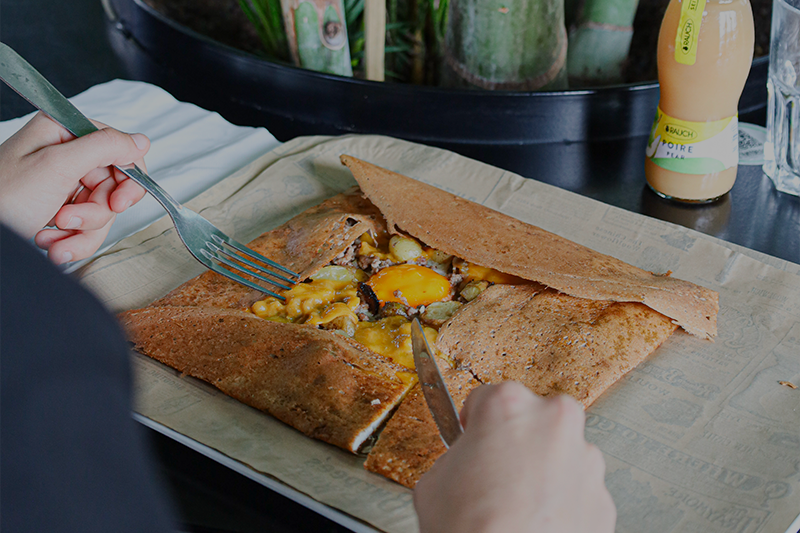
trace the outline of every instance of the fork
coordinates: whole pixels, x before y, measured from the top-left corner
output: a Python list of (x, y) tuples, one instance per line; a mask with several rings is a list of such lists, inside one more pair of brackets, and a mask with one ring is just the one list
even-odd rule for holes
[[(237, 273), (242, 273), (279, 288), (287, 290), (298, 281), (299, 275), (230, 238), (206, 219), (177, 202), (160, 186), (134, 164), (131, 168), (115, 167), (144, 188), (162, 205), (171, 218), (180, 238), (192, 256), (209, 269), (243, 285), (285, 301), (284, 297), (265, 288)], [(97, 127), (42, 76), (39, 72), (7, 45), (0, 43), (0, 79), (29, 102), (77, 137), (98, 131)], [(262, 263), (273, 269), (266, 268), (252, 260)]]

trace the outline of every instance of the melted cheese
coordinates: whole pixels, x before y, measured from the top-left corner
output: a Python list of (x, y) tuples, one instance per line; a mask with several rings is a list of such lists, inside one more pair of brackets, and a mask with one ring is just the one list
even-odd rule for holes
[(329, 322), (340, 316), (351, 316), (356, 322), (358, 319), (353, 311), (360, 303), (360, 299), (357, 294), (357, 281), (344, 281), (325, 279), (315, 279), (307, 283), (301, 283), (286, 291), (282, 294), (286, 299), (285, 304), (273, 297), (254, 303), (251, 309), (257, 316), (267, 319), (317, 325)]
[(464, 261), (460, 268), (461, 272), (467, 280), (482, 280), (494, 283), (519, 285), (532, 283), (520, 277), (505, 273), (489, 267), (485, 267)]
[[(359, 322), (353, 339), (371, 350), (384, 356), (409, 369), (414, 369), (411, 335), (411, 323), (407, 318), (400, 316), (390, 316), (374, 322)], [(429, 343), (433, 346), (438, 334), (436, 330), (427, 326), (423, 326), (423, 330)]]
[(381, 251), (381, 250), (369, 242), (367, 241), (362, 241), (358, 251), (358, 255), (363, 256), (367, 256), (374, 257), (381, 260), (388, 260), (392, 258), (391, 253)]
[(328, 323), (340, 317), (348, 317), (354, 322), (358, 322), (358, 318), (353, 310), (359, 303), (359, 298), (350, 298), (343, 302), (336, 302), (327, 306), (320, 312), (316, 310), (312, 311), (303, 323), (313, 325), (319, 325)]
[[(282, 293), (286, 299), (285, 303), (273, 297), (257, 302), (251, 308), (252, 312), (264, 319), (282, 322), (289, 322), (320, 326), (342, 318), (354, 325), (347, 334), (368, 349), (390, 359), (410, 371), (396, 374), (401, 381), (412, 382), (415, 378), (409, 319), (403, 316), (389, 316), (373, 322), (359, 321), (355, 310), (361, 303), (358, 293), (358, 284), (365, 281), (370, 285), (381, 303), (396, 302), (415, 307), (449, 299), (453, 289), (448, 278), (427, 267), (411, 263), (404, 263), (383, 268), (368, 279), (365, 272), (354, 267), (331, 265), (325, 267), (308, 282), (301, 283)], [(521, 278), (459, 260), (458, 268), (467, 280), (483, 280), (495, 283), (529, 283)], [(395, 261), (396, 257), (390, 252), (388, 238), (373, 239), (368, 233), (361, 238), (358, 254)], [(424, 257), (444, 268), (448, 266), (452, 257), (430, 248), (424, 248)], [(434, 328), (423, 326), (430, 345), (434, 346), (438, 333)], [(446, 362), (452, 366), (453, 362), (444, 357)], [(340, 329), (339, 323), (330, 329)], [(444, 356), (434, 348), (440, 358)]]

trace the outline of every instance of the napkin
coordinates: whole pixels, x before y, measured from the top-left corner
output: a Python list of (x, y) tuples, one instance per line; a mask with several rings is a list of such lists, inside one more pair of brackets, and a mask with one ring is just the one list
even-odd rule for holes
[[(179, 202), (184, 203), (280, 144), (267, 129), (232, 125), (218, 114), (178, 100), (161, 88), (147, 83), (117, 79), (91, 88), (69, 100), (85, 115), (122, 131), (143, 133), (151, 139), (151, 148), (145, 158), (148, 174)], [(102, 253), (120, 240), (142, 229), (167, 214), (151, 195), (146, 195), (139, 203), (118, 216), (98, 253)], [(5, 141), (33, 117), (35, 112), (25, 116), (0, 123), (0, 141)], [(86, 262), (80, 261), (67, 266), (66, 271), (72, 271)]]

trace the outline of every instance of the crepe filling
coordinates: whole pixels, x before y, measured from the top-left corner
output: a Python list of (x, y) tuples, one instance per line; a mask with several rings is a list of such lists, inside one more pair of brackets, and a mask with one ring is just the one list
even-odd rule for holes
[[(434, 346), (440, 328), (463, 304), (472, 300), (492, 284), (528, 284), (532, 282), (493, 269), (472, 264), (422, 244), (410, 236), (365, 233), (329, 264), (303, 282), (281, 293), (286, 299), (285, 304), (273, 296), (256, 302), (249, 309), (258, 316), (271, 321), (298, 323), (314, 326), (351, 338), (368, 348), (410, 369), (414, 369), (410, 330), (412, 317), (419, 316), (430, 345)], [(440, 357), (452, 362), (440, 352)]]

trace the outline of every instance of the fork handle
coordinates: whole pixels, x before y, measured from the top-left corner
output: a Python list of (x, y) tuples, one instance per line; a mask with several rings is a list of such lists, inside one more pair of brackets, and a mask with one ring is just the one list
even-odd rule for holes
[(179, 214), (182, 209), (183, 211), (183, 206), (175, 200), (159, 185), (147, 174), (134, 164), (132, 168), (122, 168), (115, 165), (115, 167), (141, 186), (157, 200), (172, 218)]
[[(32, 66), (5, 43), (0, 43), (0, 78), (10, 87), (37, 108), (78, 138), (98, 130), (98, 128)], [(131, 168), (121, 168), (115, 165), (115, 167), (139, 184), (153, 196), (167, 211), (171, 216), (179, 212), (182, 208), (166, 191), (144, 172), (135, 165)]]

